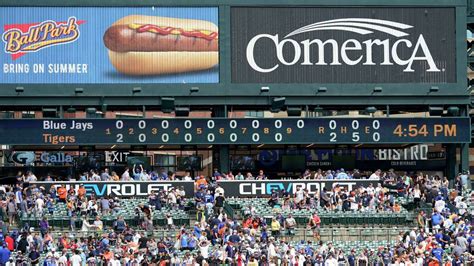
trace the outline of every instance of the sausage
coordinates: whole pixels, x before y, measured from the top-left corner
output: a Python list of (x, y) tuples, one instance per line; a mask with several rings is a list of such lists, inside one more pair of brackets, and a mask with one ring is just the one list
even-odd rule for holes
[(115, 25), (109, 28), (108, 28), (103, 37), (104, 43), (109, 50), (117, 52), (145, 52), (190, 51), (218, 51), (218, 39), (208, 40), (203, 38), (189, 37), (171, 34), (166, 35), (150, 32), (140, 32), (125, 25)]

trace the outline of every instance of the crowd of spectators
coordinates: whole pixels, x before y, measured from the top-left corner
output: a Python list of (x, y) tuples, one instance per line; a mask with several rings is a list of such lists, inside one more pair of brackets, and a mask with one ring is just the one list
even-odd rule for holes
[[(13, 186), (3, 186), (1, 191), (0, 212), (2, 216), (0, 242), (0, 265), (19, 265), (23, 260), (29, 265), (93, 265), (172, 265), (322, 265), (326, 266), (339, 265), (473, 265), (472, 255), (474, 251), (474, 235), (472, 215), (468, 210), (471, 194), (466, 194), (468, 187), (462, 174), (458, 175), (452, 190), (447, 179), (436, 176), (398, 174), (394, 171), (382, 172), (378, 170), (368, 176), (364, 175), (356, 176), (357, 171), (347, 172), (342, 169), (333, 173), (318, 171), (305, 178), (329, 179), (328, 174), (337, 179), (364, 178), (374, 180), (368, 187), (355, 187), (350, 191), (341, 186), (311, 194), (300, 188), (292, 195), (285, 191), (273, 191), (268, 202), (272, 207), (284, 209), (305, 209), (314, 210), (306, 226), (314, 232), (313, 239), (302, 242), (293, 242), (282, 236), (294, 235), (298, 225), (292, 215), (275, 215), (269, 223), (250, 209), (243, 218), (231, 218), (223, 211), (225, 202), (225, 191), (213, 181), (223, 179), (240, 179), (240, 174), (230, 177), (217, 171), (209, 178), (202, 177), (195, 178), (196, 191), (191, 201), (196, 214), (195, 223), (191, 226), (176, 226), (170, 216), (166, 215), (166, 226), (171, 234), (159, 237), (153, 234), (155, 227), (151, 218), (153, 213), (164, 206), (184, 209), (187, 203), (184, 191), (179, 188), (151, 193), (147, 200), (135, 206), (138, 227), (130, 226), (119, 213), (124, 199), (87, 195), (83, 185), (76, 189), (63, 186), (46, 191), (39, 185), (26, 185), (22, 182), (38, 180), (31, 171), (25, 176), (19, 175), (17, 184)], [(396, 199), (401, 197), (409, 200), (417, 207), (416, 227), (406, 232), (402, 232), (395, 243), (375, 249), (366, 248), (347, 250), (338, 249), (330, 242), (321, 241), (318, 233), (321, 223), (317, 210), (349, 212), (382, 211), (396, 212), (401, 209)], [(65, 204), (70, 221), (82, 220), (81, 228), (75, 228), (76, 223), (71, 222), (70, 232), (59, 235), (52, 229), (44, 215), (55, 213), (58, 204)], [(128, 180), (126, 171), (119, 177), (105, 169), (99, 173), (92, 171), (79, 180)], [(19, 217), (35, 215), (40, 220), (38, 229), (19, 223)], [(106, 226), (102, 220), (105, 215), (117, 216), (112, 226)], [(262, 170), (257, 175), (247, 174), (246, 179), (267, 179)], [(420, 209), (422, 204), (432, 205), (432, 212), (425, 212)], [(139, 165), (135, 167), (139, 169), (139, 181), (144, 171)], [(135, 168), (133, 174), (128, 177), (134, 179), (138, 176)], [(195, 180), (187, 174), (183, 179)]]

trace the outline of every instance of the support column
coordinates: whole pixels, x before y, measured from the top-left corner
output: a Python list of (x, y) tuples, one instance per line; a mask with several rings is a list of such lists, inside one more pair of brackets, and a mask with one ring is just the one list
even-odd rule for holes
[(446, 147), (446, 175), (451, 184), (454, 184), (454, 182), (456, 175), (456, 145), (454, 144), (447, 144)]
[(469, 143), (465, 143), (461, 144), (461, 154), (460, 159), (461, 159), (459, 172), (466, 171), (470, 170), (469, 169)]
[[(229, 160), (230, 162), (229, 153), (229, 145), (213, 145), (213, 168), (217, 168), (220, 172), (221, 173), (227, 173), (229, 170)], [(225, 118), (227, 117), (227, 108), (228, 107), (225, 106), (221, 107), (213, 107), (212, 116), (212, 117), (216, 117)]]

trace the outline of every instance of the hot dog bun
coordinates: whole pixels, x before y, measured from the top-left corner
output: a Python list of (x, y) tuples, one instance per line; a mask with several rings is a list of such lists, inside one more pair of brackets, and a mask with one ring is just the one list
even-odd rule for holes
[(162, 17), (135, 15), (131, 15), (120, 19), (111, 25), (111, 26), (104, 35), (104, 42), (108, 50), (109, 59), (118, 72), (129, 75), (154, 75), (189, 72), (203, 70), (211, 68), (218, 64), (218, 39), (207, 40), (202, 38), (185, 36), (177, 34), (163, 35), (153, 32), (139, 32), (119, 25), (148, 25), (150, 24), (162, 27), (169, 27), (189, 31), (218, 32), (218, 27), (214, 24), (208, 21)]
[(112, 64), (120, 73), (131, 75), (152, 75), (178, 73), (197, 71), (211, 68), (218, 64), (218, 52), (132, 52), (120, 53), (109, 50), (109, 57)]

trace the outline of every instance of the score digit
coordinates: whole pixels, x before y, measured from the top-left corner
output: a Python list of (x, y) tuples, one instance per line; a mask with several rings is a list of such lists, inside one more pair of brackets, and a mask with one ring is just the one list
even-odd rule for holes
[(427, 128), (426, 124), (423, 124), (420, 128), (418, 132), (419, 135), (423, 135), (425, 137), (429, 134), (427, 130)]
[(393, 132), (393, 134), (399, 136), (397, 137), (402, 137), (403, 134), (402, 125), (400, 124), (399, 123)]

